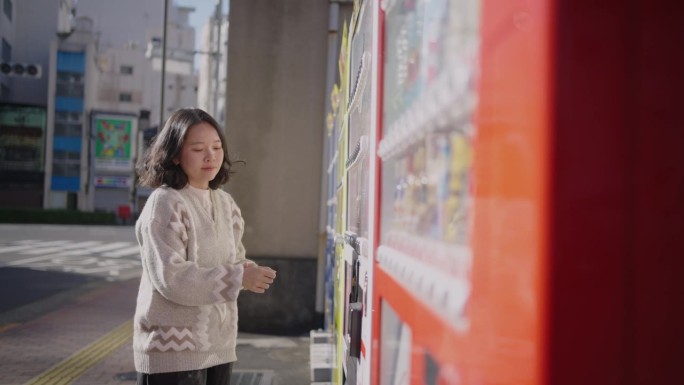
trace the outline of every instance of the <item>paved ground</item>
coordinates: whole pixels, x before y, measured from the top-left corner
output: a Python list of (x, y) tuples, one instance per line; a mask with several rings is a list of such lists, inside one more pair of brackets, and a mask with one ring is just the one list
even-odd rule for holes
[[(35, 319), (18, 324), (5, 324), (0, 327), (0, 385), (39, 384), (109, 385), (134, 383), (131, 343), (131, 320), (134, 310), (138, 279), (95, 285), (83, 290), (66, 304)], [(235, 367), (236, 375), (263, 371), (266, 378), (272, 376), (273, 382), (267, 381), (262, 384), (292, 385), (309, 384), (309, 337), (283, 337), (240, 333), (238, 344), (238, 361)], [(240, 380), (235, 385), (244, 385)]]
[[(50, 227), (34, 228), (0, 225), (0, 289), (2, 293), (0, 315), (0, 385), (39, 384), (54, 385), (58, 384), (91, 385), (135, 384), (131, 345), (132, 319), (139, 280), (139, 271), (132, 262), (139, 256), (131, 254), (127, 242), (131, 242), (129, 228), (79, 228), (57, 229)], [(309, 338), (260, 335), (240, 333), (234, 385), (309, 385)], [(71, 256), (69, 250), (82, 252), (80, 258), (88, 263), (79, 265), (78, 259)], [(17, 287), (30, 292), (19, 296)], [(33, 247), (21, 249), (30, 240)], [(252, 381), (259, 376), (262, 382)]]

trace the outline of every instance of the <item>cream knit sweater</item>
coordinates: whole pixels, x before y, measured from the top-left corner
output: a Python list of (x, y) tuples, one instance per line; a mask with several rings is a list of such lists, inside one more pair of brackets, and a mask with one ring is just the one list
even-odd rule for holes
[(241, 288), (245, 250), (241, 241), (245, 226), (240, 210), (230, 195), (222, 190), (201, 190), (187, 186), (179, 190), (166, 187), (157, 188), (150, 196), (136, 224), (136, 236), (140, 246), (143, 269), (136, 307), (133, 344), (136, 371), (144, 373), (156, 373), (202, 369), (236, 360), (237, 312), (237, 298)]

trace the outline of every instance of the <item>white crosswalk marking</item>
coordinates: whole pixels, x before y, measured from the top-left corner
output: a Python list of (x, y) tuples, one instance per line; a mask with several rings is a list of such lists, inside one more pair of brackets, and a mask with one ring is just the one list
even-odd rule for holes
[(36, 246), (28, 245), (24, 245), (20, 246), (16, 246), (0, 247), (0, 253), (8, 253), (13, 252), (30, 249), (35, 247)]
[[(37, 242), (41, 242), (38, 240), (24, 240), (15, 242), (17, 244), (23, 245), (24, 244), (32, 244)], [(66, 242), (65, 240), (64, 242)]]
[(0, 254), (4, 254), (0, 262), (0, 266), (28, 268), (38, 270), (48, 270), (90, 275), (103, 277), (109, 280), (119, 280), (132, 278), (140, 275), (142, 266), (138, 256), (139, 248), (134, 242), (117, 242), (87, 241), (77, 242), (64, 240), (54, 241), (26, 240), (18, 240), (0, 244)]
[(134, 246), (132, 247), (131, 247), (116, 251), (112, 252), (103, 253), (102, 255), (106, 257), (113, 257), (115, 258), (139, 253), (139, 246)]
[[(48, 254), (52, 257), (72, 256), (89, 255), (119, 248), (131, 245), (131, 242), (115, 242), (117, 243), (107, 244), (92, 248), (88, 248), (80, 250), (69, 250), (63, 251), (53, 254)], [(106, 253), (101, 255), (107, 257)]]
[(113, 243), (109, 243), (98, 247), (90, 248), (82, 251), (85, 252), (96, 252), (98, 253), (115, 249), (122, 247), (131, 245), (131, 243), (129, 242), (115, 242)]
[(66, 259), (63, 258), (59, 259), (54, 258), (50, 256), (43, 256), (39, 257), (30, 258), (22, 260), (14, 261), (7, 264), (9, 266), (14, 266), (29, 265), (33, 268), (49, 267), (54, 266), (58, 263), (68, 263), (71, 265), (86, 265), (95, 263), (99, 262), (97, 258), (88, 258)]
[(43, 255), (55, 252), (56, 251), (61, 251), (86, 247), (91, 246), (98, 245), (102, 242), (96, 241), (88, 241), (84, 242), (80, 242), (57, 247), (39, 248), (34, 250), (24, 251), (20, 254), (33, 255), (37, 255), (41, 254)]
[(54, 246), (64, 244), (70, 242), (65, 240), (61, 240), (59, 241), (42, 242), (38, 241), (23, 241), (15, 242), (16, 246), (0, 247), (0, 253), (7, 253), (25, 250), (32, 249), (38, 247), (43, 247)]

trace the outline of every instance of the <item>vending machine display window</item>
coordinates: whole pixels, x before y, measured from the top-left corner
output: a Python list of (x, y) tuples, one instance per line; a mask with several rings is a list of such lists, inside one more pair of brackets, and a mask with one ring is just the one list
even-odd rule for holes
[(380, 385), (401, 385), (410, 383), (412, 332), (410, 327), (400, 319), (395, 311), (387, 302), (383, 302), (381, 306), (381, 338), (380, 355), (381, 359), (380, 366)]

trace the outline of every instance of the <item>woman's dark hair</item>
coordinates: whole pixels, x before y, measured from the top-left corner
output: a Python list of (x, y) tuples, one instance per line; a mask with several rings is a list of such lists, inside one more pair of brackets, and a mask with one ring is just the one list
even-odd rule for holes
[(214, 179), (209, 182), (209, 188), (215, 189), (228, 182), (232, 173), (231, 168), (234, 162), (245, 163), (241, 161), (231, 161), (229, 157), (225, 137), (217, 121), (203, 110), (194, 108), (176, 110), (167, 121), (163, 128), (154, 139), (149, 149), (137, 166), (137, 170), (140, 185), (154, 188), (164, 185), (177, 189), (181, 189), (187, 185), (188, 181), (187, 177), (179, 165), (175, 164), (174, 160), (180, 155), (185, 136), (189, 128), (199, 123), (206, 122), (215, 128), (222, 144), (224, 157), (221, 168)]

